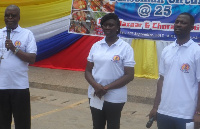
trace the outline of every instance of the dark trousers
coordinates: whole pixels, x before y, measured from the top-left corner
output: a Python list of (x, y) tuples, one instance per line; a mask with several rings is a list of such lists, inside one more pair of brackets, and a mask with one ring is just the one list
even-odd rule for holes
[(9, 89), (7, 90), (0, 90), (0, 129), (11, 129), (12, 118), (12, 114), (14, 118), (15, 128), (16, 129), (30, 129), (31, 127), (31, 122), (30, 103), (30, 94), (29, 89)]
[(177, 118), (161, 114), (157, 113), (157, 123), (158, 129), (186, 129), (186, 123), (192, 122), (192, 119), (187, 119)]
[(92, 116), (93, 124), (93, 129), (105, 129), (106, 121), (107, 123), (107, 129), (120, 129), (120, 122), (121, 112), (125, 103), (113, 103), (107, 102), (105, 101), (103, 105), (103, 109), (101, 110), (91, 107), (90, 106)]

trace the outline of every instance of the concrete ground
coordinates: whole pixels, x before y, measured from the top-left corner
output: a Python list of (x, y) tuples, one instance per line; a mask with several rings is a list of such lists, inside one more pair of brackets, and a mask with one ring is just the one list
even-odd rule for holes
[[(88, 84), (84, 77), (84, 72), (64, 70), (52, 69), (35, 67), (29, 66), (29, 76), (31, 97), (32, 117), (32, 129), (92, 129), (92, 122), (87, 95)], [(128, 102), (126, 103), (122, 112), (121, 123), (121, 129), (146, 129), (146, 124), (148, 120), (147, 116), (152, 107), (153, 101), (156, 91), (156, 84), (157, 80), (153, 79), (136, 78), (128, 84)], [(151, 128), (152, 129), (157, 129), (155, 121)]]
[[(32, 129), (92, 129), (92, 120), (88, 102), (87, 95), (82, 95), (76, 94), (57, 91), (49, 90), (44, 89), (30, 88), (31, 94), (32, 117)], [(132, 102), (127, 102), (124, 107), (121, 118), (121, 129), (146, 129), (146, 124), (148, 120), (148, 117), (146, 117), (152, 107), (152, 105)], [(151, 128), (152, 129), (156, 129), (156, 124), (155, 121)]]
[[(88, 84), (84, 77), (84, 72), (78, 71), (61, 70), (57, 69), (50, 69), (46, 68), (34, 67), (30, 66), (29, 69), (29, 75), (30, 87), (35, 88), (47, 89), (71, 93), (78, 94), (86, 95), (87, 93)], [(153, 104), (153, 102), (156, 92), (156, 86), (157, 80), (155, 79), (151, 79), (139, 78), (135, 77), (133, 81), (132, 81), (127, 85), (128, 87), (128, 101), (131, 102), (137, 102), (147, 104)]]

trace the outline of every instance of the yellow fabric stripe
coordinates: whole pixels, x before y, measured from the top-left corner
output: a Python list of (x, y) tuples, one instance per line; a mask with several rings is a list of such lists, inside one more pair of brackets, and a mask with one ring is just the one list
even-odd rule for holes
[(5, 9), (8, 5), (13, 4), (17, 5), (20, 7), (21, 13), (21, 18), (19, 24), (23, 27), (28, 27), (40, 24), (56, 19), (69, 15), (70, 15), (71, 11), (72, 0), (1, 0), (0, 3), (0, 23), (1, 21), (0, 28), (1, 28), (5, 26), (4, 21), (4, 15)]
[(20, 5), (18, 6), (23, 5), (36, 5), (48, 3), (57, 1), (59, 0), (1, 0), (0, 3), (0, 5), (5, 6), (5, 7), (11, 4)]
[(136, 63), (135, 68), (135, 76), (138, 77), (142, 77), (156, 79), (158, 78), (158, 65), (157, 54), (156, 45), (155, 41), (151, 40), (141, 39), (135, 39), (134, 41), (133, 39), (131, 46), (133, 47), (134, 51), (135, 59)]

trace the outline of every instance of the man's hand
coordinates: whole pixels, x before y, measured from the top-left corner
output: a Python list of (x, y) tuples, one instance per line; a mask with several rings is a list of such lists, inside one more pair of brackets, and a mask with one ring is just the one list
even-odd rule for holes
[(195, 113), (194, 118), (193, 116), (194, 124), (194, 129), (200, 129), (200, 115)]
[(150, 112), (148, 116), (149, 116), (149, 118), (150, 120), (153, 116), (155, 121), (157, 119), (156, 115), (157, 117), (157, 110), (159, 109), (153, 108)]
[(5, 42), (5, 49), (6, 47), (9, 51), (10, 50), (14, 51), (15, 50), (15, 46), (13, 44), (11, 40), (7, 39)]

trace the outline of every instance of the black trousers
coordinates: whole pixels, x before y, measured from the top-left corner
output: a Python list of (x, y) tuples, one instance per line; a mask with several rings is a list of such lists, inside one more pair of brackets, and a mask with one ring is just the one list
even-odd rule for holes
[(186, 123), (189, 123), (193, 121), (193, 119), (185, 119), (173, 117), (157, 113), (157, 123), (158, 129), (186, 129)]
[(125, 103), (112, 103), (104, 101), (103, 108), (102, 110), (97, 109), (92, 107), (90, 107), (92, 116), (93, 124), (93, 129), (105, 129), (106, 121), (107, 123), (107, 129), (120, 129), (120, 124), (121, 112)]
[(31, 127), (31, 120), (30, 101), (30, 94), (29, 89), (9, 89), (7, 90), (0, 90), (0, 129), (11, 129), (12, 118), (12, 114), (14, 118), (15, 128), (16, 129), (30, 129)]

